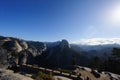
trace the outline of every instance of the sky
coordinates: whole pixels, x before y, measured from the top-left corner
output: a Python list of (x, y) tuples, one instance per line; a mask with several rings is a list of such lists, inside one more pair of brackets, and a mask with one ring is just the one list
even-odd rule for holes
[(120, 0), (0, 0), (0, 35), (3, 36), (8, 36), (20, 38), (27, 40), (42, 41), (57, 41), (62, 39), (66, 39), (70, 42), (73, 42), (78, 41), (81, 39), (101, 38), (120, 38)]

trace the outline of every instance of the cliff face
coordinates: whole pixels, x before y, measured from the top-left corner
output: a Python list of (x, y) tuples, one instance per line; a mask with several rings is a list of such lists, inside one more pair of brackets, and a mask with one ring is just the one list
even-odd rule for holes
[(71, 47), (68, 41), (67, 40), (63, 40), (58, 42), (52, 47), (47, 48), (46, 43), (40, 42), (31, 41), (27, 41), (15, 38), (9, 37), (0, 37), (0, 45), (2, 49), (6, 50), (5, 54), (7, 58), (9, 65), (24, 64), (33, 64), (31, 65), (35, 64), (48, 66), (55, 67), (65, 67), (69, 65), (82, 64), (83, 64), (87, 58), (74, 51)]
[(66, 40), (62, 40), (62, 41), (57, 42), (59, 43), (55, 43), (58, 44), (54, 46), (49, 48), (42, 54), (35, 59), (38, 61), (40, 61), (40, 63), (38, 63), (38, 64), (49, 67), (58, 68), (68, 68), (69, 66), (78, 65), (85, 65), (88, 59), (87, 60), (86, 56), (84, 56), (78, 53), (72, 49), (68, 41)]
[(62, 40), (60, 44), (61, 51), (65, 50), (63, 49), (71, 48), (71, 47), (68, 41), (66, 40)]
[(46, 50), (46, 44), (41, 42), (39, 42), (27, 41), (11, 37), (6, 37), (0, 36), (0, 46), (1, 50), (0, 54), (1, 56), (3, 52), (4, 56), (5, 54), (10, 65), (13, 64), (11, 65), (16, 64), (27, 64), (25, 63), (33, 64), (34, 62), (34, 58), (39, 55), (44, 51)]
[[(7, 54), (9, 59), (8, 58), (10, 65), (21, 64), (19, 65), (24, 64), (39, 64), (43, 63), (44, 64), (49, 64), (49, 63), (54, 66), (52, 67), (57, 67), (64, 66), (64, 62), (67, 65), (71, 65), (71, 62), (74, 51), (72, 51), (70, 45), (67, 40), (63, 40), (59, 42), (60, 43), (55, 46), (51, 48), (49, 48), (47, 49), (46, 43), (40, 42), (31, 41), (27, 41), (15, 38), (9, 37), (0, 37), (0, 44), (1, 48), (2, 48), (8, 52), (10, 54)], [(48, 61), (46, 60), (50, 60), (46, 63), (42, 62), (44, 61), (42, 60)], [(47, 56), (44, 56), (45, 55)]]
[(9, 50), (10, 51), (19, 52), (23, 50), (22, 47), (18, 42), (19, 41), (13, 40), (8, 40), (10, 41), (5, 41), (2, 46), (3, 48)]

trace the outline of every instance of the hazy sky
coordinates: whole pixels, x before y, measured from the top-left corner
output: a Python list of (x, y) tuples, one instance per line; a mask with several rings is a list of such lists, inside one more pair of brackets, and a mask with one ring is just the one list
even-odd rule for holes
[(120, 0), (0, 0), (0, 35), (7, 36), (11, 36), (21, 38), (28, 40), (47, 41), (55, 41), (63, 39), (67, 39), (71, 42), (77, 41), (81, 39), (98, 38), (119, 38), (120, 36)]

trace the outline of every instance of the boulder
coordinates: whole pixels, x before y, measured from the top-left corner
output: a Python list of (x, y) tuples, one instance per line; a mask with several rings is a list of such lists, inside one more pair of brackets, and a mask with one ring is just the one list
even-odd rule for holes
[(54, 76), (55, 80), (73, 80), (71, 79), (66, 77), (60, 76)]
[(120, 80), (120, 75), (109, 72), (106, 73), (114, 80)]
[(92, 72), (91, 72), (96, 78), (100, 78), (100, 73), (96, 70), (92, 70)]
[(3, 70), (0, 74), (0, 80), (34, 80), (32, 78), (22, 75), (18, 73), (13, 73), (13, 71), (9, 70)]
[(83, 67), (80, 69), (90, 72), (93, 70), (90, 68), (86, 67)]

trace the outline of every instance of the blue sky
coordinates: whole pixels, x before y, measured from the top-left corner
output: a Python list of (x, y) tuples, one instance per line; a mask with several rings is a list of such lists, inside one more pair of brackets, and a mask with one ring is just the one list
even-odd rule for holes
[(9, 36), (21, 38), (26, 40), (45, 41), (55, 41), (63, 39), (67, 39), (68, 41), (73, 42), (77, 41), (81, 39), (98, 38), (119, 38), (120, 34), (120, 8), (120, 0), (0, 0), (0, 35), (7, 36)]

